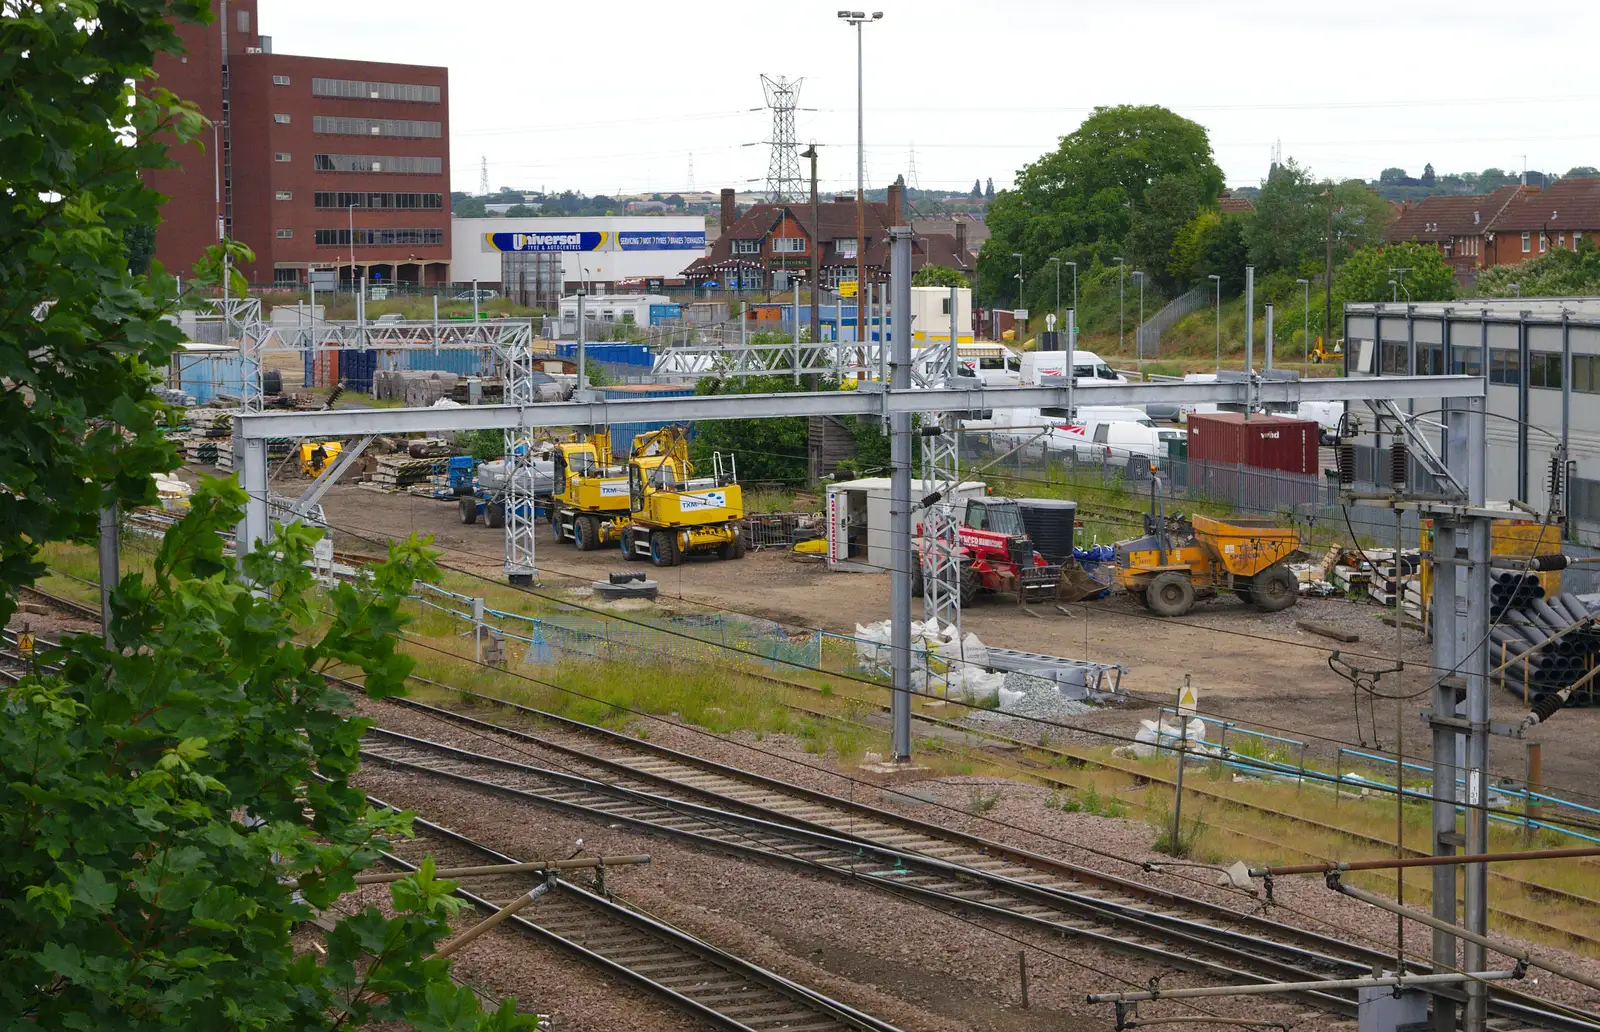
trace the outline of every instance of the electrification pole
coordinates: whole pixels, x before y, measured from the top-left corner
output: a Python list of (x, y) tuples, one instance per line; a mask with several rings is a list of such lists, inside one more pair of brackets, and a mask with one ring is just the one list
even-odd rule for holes
[[(894, 762), (911, 761), (911, 683), (910, 676), (911, 568), (911, 415), (904, 411), (890, 415), (891, 481), (890, 517), (891, 533), (891, 630), (892, 636), (891, 751)], [(890, 228), (893, 351), (890, 372), (890, 389), (898, 391), (910, 390), (911, 332), (909, 315), (911, 294), (912, 233), (909, 227), (899, 226)]]
[[(817, 145), (814, 141), (799, 156), (810, 160), (810, 257), (811, 301), (810, 326), (811, 342), (814, 347), (820, 344), (820, 242), (818, 238), (818, 210)], [(859, 300), (859, 287), (858, 283), (858, 304)]]
[(1116, 257), (1112, 260), (1118, 265), (1119, 277), (1119, 354), (1125, 344), (1124, 323), (1124, 283), (1125, 261), (1123, 257)]

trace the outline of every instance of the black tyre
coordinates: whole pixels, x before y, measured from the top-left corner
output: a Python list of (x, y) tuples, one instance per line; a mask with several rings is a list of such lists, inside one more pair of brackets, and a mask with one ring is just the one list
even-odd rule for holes
[(563, 533), (559, 513), (552, 512), (550, 521), (551, 531), (550, 537), (552, 542), (559, 544), (565, 540)]
[(1195, 595), (1192, 583), (1188, 574), (1172, 571), (1158, 574), (1152, 578), (1146, 591), (1146, 605), (1152, 613), (1165, 617), (1174, 617), (1186, 614), (1193, 606)]
[(634, 538), (631, 529), (624, 529), (619, 539), (620, 549), (625, 560), (630, 562), (638, 561), (640, 557), (636, 552)]
[(1265, 612), (1277, 612), (1293, 606), (1299, 598), (1298, 583), (1293, 573), (1284, 566), (1277, 565), (1259, 573), (1253, 578), (1251, 595), (1255, 605)]
[(733, 545), (733, 558), (737, 560), (745, 557), (747, 550), (743, 537), (742, 531), (736, 531), (736, 536)]
[(493, 529), (503, 528), (505, 521), (505, 510), (503, 501), (486, 503), (484, 512), (486, 525)]
[(475, 524), (477, 520), (477, 498), (472, 496), (462, 496), (459, 501), (459, 505), (461, 522), (468, 525)]
[(659, 567), (670, 567), (680, 565), (681, 556), (677, 547), (676, 536), (673, 532), (666, 530), (655, 530), (650, 533), (649, 541), (652, 562)]
[(912, 565), (910, 573), (911, 581), (911, 596), (916, 597), (923, 597), (925, 592), (924, 574), (920, 555), (912, 553)]
[(578, 517), (573, 528), (575, 543), (579, 551), (592, 551), (599, 547), (599, 521), (597, 517), (585, 514)]
[(971, 565), (962, 566), (960, 582), (960, 601), (963, 606), (969, 605), (976, 601), (982, 586), (980, 575)]
[(1254, 605), (1256, 601), (1251, 580), (1246, 579), (1235, 579), (1233, 589), (1235, 594), (1240, 601), (1246, 604)]

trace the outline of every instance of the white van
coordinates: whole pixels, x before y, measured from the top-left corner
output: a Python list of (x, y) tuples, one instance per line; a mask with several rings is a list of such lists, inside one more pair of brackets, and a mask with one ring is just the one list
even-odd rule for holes
[(1341, 402), (1301, 402), (1292, 413), (1296, 418), (1318, 422), (1319, 426), (1319, 444), (1332, 445), (1338, 443), (1338, 438), (1340, 421), (1345, 411), (1345, 404)]
[[(1127, 378), (1118, 373), (1093, 352), (1078, 350), (1073, 354), (1073, 367), (1076, 385), (1082, 387), (1091, 387), (1114, 383), (1125, 384), (1129, 382)], [(1026, 385), (1039, 385), (1045, 376), (1064, 376), (1066, 353), (1062, 351), (1026, 352), (1021, 357), (1020, 382)]]

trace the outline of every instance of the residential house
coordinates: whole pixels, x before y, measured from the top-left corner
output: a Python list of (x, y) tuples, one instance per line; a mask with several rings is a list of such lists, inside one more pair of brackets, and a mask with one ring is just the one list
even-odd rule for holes
[(1507, 185), (1488, 194), (1430, 196), (1402, 207), (1384, 232), (1387, 243), (1415, 242), (1431, 244), (1439, 249), (1461, 283), (1470, 284), (1478, 272), (1487, 265), (1486, 248), (1496, 218), (1517, 196), (1519, 187)]
[[(695, 286), (715, 283), (726, 289), (783, 291), (809, 279), (813, 248), (818, 248), (820, 286), (830, 289), (857, 278), (857, 207), (853, 194), (818, 203), (814, 214), (810, 203), (779, 204), (755, 203), (739, 216), (733, 189), (723, 189), (719, 232), (707, 255), (690, 264), (683, 275)], [(864, 204), (865, 274), (868, 282), (886, 282), (889, 262), (888, 229), (904, 223), (901, 187), (891, 184), (886, 201)], [(929, 263), (948, 266), (971, 276), (976, 263), (965, 238), (965, 224), (957, 221), (951, 233), (913, 232), (913, 270)]]
[(1593, 242), (1600, 236), (1600, 179), (1568, 178), (1555, 181), (1542, 191), (1528, 186), (1518, 189), (1513, 198), (1493, 220), (1486, 242), (1486, 265), (1513, 265), (1556, 249), (1576, 250), (1586, 236)]
[(1234, 196), (1231, 191), (1224, 189), (1218, 197), (1217, 202), (1219, 212), (1224, 215), (1249, 213), (1255, 211), (1255, 206), (1250, 198), (1243, 196)]

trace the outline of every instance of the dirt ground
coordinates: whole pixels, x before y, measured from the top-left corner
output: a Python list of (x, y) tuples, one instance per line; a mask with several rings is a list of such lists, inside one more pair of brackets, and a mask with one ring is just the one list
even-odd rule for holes
[[(1335, 745), (1307, 737), (1317, 735), (1351, 745), (1395, 746), (1396, 701), (1363, 697), (1358, 708), (1351, 683), (1329, 669), (1329, 654), (1337, 647), (1345, 659), (1370, 669), (1393, 666), (1397, 632), (1379, 621), (1386, 611), (1365, 602), (1307, 599), (1283, 613), (1266, 614), (1228, 597), (1204, 604), (1184, 619), (1158, 619), (1124, 597), (1057, 608), (1049, 604), (1020, 608), (1009, 595), (986, 596), (963, 613), (963, 626), (991, 646), (1123, 664), (1128, 669), (1122, 683), (1135, 696), (1129, 707), (1072, 719), (1076, 726), (1130, 736), (1158, 705), (1170, 704), (1187, 675), (1199, 690), (1201, 711), (1309, 743), (1308, 754), (1332, 765)], [(888, 574), (830, 573), (821, 562), (782, 551), (753, 552), (738, 563), (696, 558), (672, 569), (652, 570), (664, 596), (775, 620), (790, 629), (818, 628), (843, 634), (888, 615)], [(503, 531), (461, 524), (454, 503), (376, 493), (340, 483), (322, 501), (340, 550), (372, 551), (374, 538), (432, 533), (448, 564), (503, 578)], [(1546, 790), (1568, 798), (1589, 799), (1599, 709), (1570, 709), (1528, 732), (1526, 741), (1551, 745), (1542, 756)], [(1431, 647), (1418, 632), (1403, 631), (1400, 639), (1407, 670), (1383, 676), (1377, 688), (1386, 695), (1420, 693), (1399, 703), (1407, 756), (1427, 757), (1430, 741), (1418, 714), (1429, 705)], [(588, 553), (547, 541), (542, 524), (537, 557), (542, 580), (548, 587), (578, 587), (631, 566), (612, 548)], [(1522, 778), (1525, 768), (1524, 740), (1493, 737), (1490, 766), (1497, 775)], [(1526, 711), (1510, 694), (1495, 690), (1491, 697), (1494, 721), (1517, 721)], [(1360, 641), (1345, 645), (1297, 628), (1297, 621), (1312, 621), (1360, 635)]]

